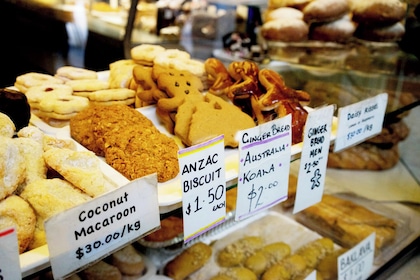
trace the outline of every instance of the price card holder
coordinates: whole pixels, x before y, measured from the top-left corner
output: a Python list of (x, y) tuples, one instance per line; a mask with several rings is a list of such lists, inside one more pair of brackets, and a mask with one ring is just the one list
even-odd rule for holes
[(338, 273), (338, 280), (362, 280), (367, 279), (370, 275), (372, 270), (374, 258), (375, 248), (375, 240), (377, 234), (373, 233), (366, 238), (353, 248), (345, 253), (338, 257), (337, 265)]
[(235, 220), (242, 220), (287, 199), (289, 171), (290, 171), (291, 147), (291, 116), (290, 114), (285, 117), (277, 119), (250, 129), (242, 131), (239, 140), (239, 163), (237, 202), (236, 207)]
[(137, 239), (144, 234), (160, 226), (160, 221), (157, 192), (157, 178), (156, 173), (148, 176), (135, 180), (126, 185), (92, 200), (82, 205), (67, 210), (52, 217), (45, 222), (45, 227), (52, 271), (55, 278), (63, 278), (93, 262), (100, 259)]
[(334, 146), (334, 153), (344, 149), (362, 142), (367, 139), (381, 132), (389, 94), (383, 93), (376, 96), (339, 109), (338, 114), (338, 122), (337, 135)]
[(294, 214), (320, 201), (321, 201), (324, 189), (326, 169), (328, 157), (332, 124), (334, 109), (334, 105), (328, 105), (330, 106), (320, 108), (316, 110), (309, 112), (305, 126), (303, 144), (300, 162), (300, 167), (296, 195), (293, 212)]
[(16, 229), (13, 227), (0, 231), (0, 279), (3, 280), (21, 279), (22, 278), (19, 259), (19, 252), (17, 234)]
[(224, 222), (226, 215), (226, 191), (225, 168), (224, 139), (223, 135), (201, 144), (184, 149), (179, 151), (179, 161), (181, 173), (183, 217), (184, 231), (184, 242), (186, 243), (221, 223)]

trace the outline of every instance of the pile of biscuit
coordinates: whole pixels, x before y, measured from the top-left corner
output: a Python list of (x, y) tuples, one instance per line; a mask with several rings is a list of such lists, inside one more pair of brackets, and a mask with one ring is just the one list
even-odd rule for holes
[(32, 72), (23, 74), (17, 77), (14, 85), (18, 90), (26, 95), (29, 104), (31, 108), (31, 112), (53, 126), (62, 126), (67, 125), (69, 120), (82, 110), (86, 108), (91, 104), (102, 104), (106, 105), (117, 104), (133, 105), (134, 101), (135, 91), (118, 85), (110, 81), (99, 80), (97, 72), (90, 70), (72, 66), (63, 66), (57, 69), (54, 75)]
[(264, 22), (261, 28), (261, 35), (266, 39), (272, 41), (295, 42), (303, 42), (309, 40), (333, 42), (345, 43), (350, 41), (355, 38), (369, 41), (390, 42), (394, 42), (400, 40), (405, 32), (404, 21), (407, 9), (406, 4), (399, 0), (373, 0), (369, 1), (361, 0), (269, 0), (267, 10), (263, 16)]
[(160, 46), (145, 44), (132, 48), (132, 57), (136, 64), (133, 68), (133, 79), (137, 85), (136, 94), (139, 105), (156, 104), (156, 113), (169, 132), (179, 137), (184, 145), (189, 146), (195, 145), (223, 134), (225, 146), (238, 147), (238, 142), (235, 136), (238, 131), (256, 126), (254, 120), (240, 109), (227, 100), (212, 94), (207, 94), (203, 92), (208, 88), (207, 79), (207, 74), (204, 63), (190, 58), (187, 52), (175, 49), (166, 49)]
[(26, 126), (17, 131), (15, 125), (8, 115), (0, 113), (0, 157), (3, 159), (0, 164), (0, 230), (15, 226), (16, 228), (20, 253), (36, 248), (47, 243), (44, 228), (44, 220), (62, 211), (83, 203), (116, 187), (106, 182), (100, 167), (100, 161), (92, 152), (84, 151), (78, 151), (73, 140), (64, 140), (45, 134), (37, 128), (32, 126)]

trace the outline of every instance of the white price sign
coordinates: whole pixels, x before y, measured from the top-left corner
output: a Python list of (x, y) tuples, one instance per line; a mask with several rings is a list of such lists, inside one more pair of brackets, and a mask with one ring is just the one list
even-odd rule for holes
[(62, 278), (120, 248), (159, 226), (160, 221), (157, 191), (157, 177), (155, 173), (135, 180), (126, 185), (92, 200), (82, 205), (67, 210), (52, 217), (45, 222), (45, 227), (52, 271), (55, 278)]
[(334, 147), (334, 152), (342, 150), (348, 147), (359, 143), (381, 132), (389, 94), (383, 93), (376, 96), (359, 102), (345, 107), (339, 108), (338, 115), (338, 122), (337, 135)]
[(224, 139), (222, 135), (204, 143), (184, 149), (180, 150), (178, 154), (181, 174), (182, 196), (184, 235), (184, 242), (188, 242), (194, 238), (216, 226), (224, 221), (226, 216), (226, 191), (225, 168)]
[(309, 112), (305, 126), (303, 144), (300, 162), (300, 168), (299, 172), (296, 196), (293, 213), (296, 213), (320, 201), (321, 201), (324, 189), (326, 169), (330, 143), (331, 129), (334, 110), (334, 105), (331, 105)]
[(0, 232), (0, 280), (9, 280), (20, 279), (22, 278), (19, 259), (19, 249), (18, 244), (17, 233), (14, 227), (8, 228), (1, 231)]
[(367, 279), (370, 275), (372, 270), (374, 258), (375, 248), (375, 240), (377, 234), (373, 233), (366, 238), (353, 248), (345, 253), (338, 257), (337, 265), (338, 273), (338, 280), (362, 280)]
[(290, 169), (291, 147), (291, 114), (274, 120), (250, 129), (242, 131), (239, 140), (239, 163), (237, 203), (236, 208), (235, 219), (240, 220), (272, 206), (287, 199), (288, 185), (288, 176)]

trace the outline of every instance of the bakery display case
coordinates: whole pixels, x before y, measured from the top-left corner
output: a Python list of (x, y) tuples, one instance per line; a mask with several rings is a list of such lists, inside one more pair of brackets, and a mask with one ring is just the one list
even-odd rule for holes
[[(405, 261), (418, 251), (420, 228), (419, 190), (420, 172), (417, 147), (419, 132), (416, 124), (419, 117), (419, 62), (415, 55), (404, 52), (396, 43), (357, 43), (344, 45), (334, 44), (269, 42), (267, 56), (257, 65), (261, 69), (270, 69), (281, 75), (288, 87), (310, 93), (311, 99), (306, 108), (310, 110), (331, 104), (335, 105), (333, 128), (337, 123), (337, 110), (381, 93), (388, 93), (383, 129), (380, 134), (344, 151), (350, 154), (335, 155), (331, 149), (325, 181), (324, 198), (322, 202), (298, 213), (292, 211), (303, 143), (296, 143), (291, 150), (288, 199), (242, 221), (234, 221), (238, 179), (238, 149), (225, 147), (227, 213), (224, 222), (185, 244), (183, 233), (183, 213), (179, 174), (165, 182), (157, 183), (158, 208), (162, 228), (143, 235), (118, 250), (109, 251), (104, 259), (72, 276), (84, 279), (124, 274), (139, 279), (175, 279), (179, 276), (191, 279), (218, 279), (216, 274), (239, 274), (242, 280), (247, 274), (243, 268), (251, 269), (259, 277), (249, 279), (265, 279), (262, 271), (269, 271), (269, 262), (279, 262), (270, 273), (285, 273), (293, 276), (289, 279), (300, 279), (315, 270), (324, 279), (337, 279), (337, 258), (366, 238), (367, 233), (376, 232), (375, 254), (369, 279), (385, 279)], [(136, 8), (124, 1), (106, 3), (91, 1), (91, 9), (88, 13), (89, 32), (106, 35), (115, 39), (122, 53), (112, 61), (129, 60), (127, 52), (133, 45), (157, 44), (167, 48), (188, 49), (188, 42), (172, 36), (159, 36), (150, 30), (155, 29), (151, 14), (157, 12), (156, 3)], [(43, 245), (20, 254), (20, 263), (23, 279), (51, 279), (51, 272), (48, 245)], [(61, 139), (75, 139), (68, 122), (55, 123), (33, 112), (30, 123), (46, 134)], [(117, 188), (126, 185), (132, 181), (102, 156), (99, 169), (105, 175), (107, 188)], [(220, 51), (211, 40), (204, 47), (205, 52), (191, 52), (192, 58), (199, 59), (204, 53), (214, 56), (226, 65), (244, 59), (231, 56), (226, 50)], [(136, 107), (161, 133), (174, 138), (158, 115), (155, 105)], [(113, 74), (112, 69), (96, 72), (95, 80), (109, 81), (118, 77), (117, 84), (127, 80)], [(236, 252), (247, 256), (240, 260), (228, 248), (236, 248)], [(77, 151), (86, 151), (86, 147), (77, 141), (76, 146)], [(134, 267), (128, 267), (127, 255), (132, 255)], [(336, 133), (335, 127), (330, 137), (333, 148)], [(132, 20), (132, 27), (143, 27), (127, 30), (126, 24)], [(131, 17), (132, 13), (137, 13), (144, 18)], [(120, 110), (119, 115), (126, 115), (125, 111)], [(185, 143), (175, 142), (184, 148)], [(121, 132), (118, 138), (126, 137)], [(108, 115), (115, 114), (109, 109)], [(134, 132), (131, 126), (127, 131)]]

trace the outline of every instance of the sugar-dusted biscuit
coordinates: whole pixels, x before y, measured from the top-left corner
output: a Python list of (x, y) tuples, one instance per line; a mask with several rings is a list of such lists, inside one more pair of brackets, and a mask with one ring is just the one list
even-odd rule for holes
[(0, 200), (12, 194), (25, 179), (25, 159), (18, 147), (13, 139), (8, 137), (0, 136), (0, 158), (2, 159), (0, 162)]
[(31, 206), (23, 199), (16, 195), (12, 195), (0, 201), (0, 230), (7, 229), (14, 226), (16, 230), (19, 248), (19, 253), (23, 253), (27, 249), (29, 245), (32, 241), (34, 234), (36, 222), (36, 216)]
[(0, 112), (0, 137), (5, 136), (3, 137), (12, 138), (16, 130), (15, 124), (13, 122), (8, 115), (4, 114)]
[(51, 148), (44, 152), (43, 157), (48, 166), (56, 171), (75, 186), (90, 196), (95, 197), (114, 189), (105, 183), (105, 179), (100, 167), (100, 163), (98, 157), (96, 157), (94, 153), (90, 151), (76, 151), (68, 149), (56, 148)]

